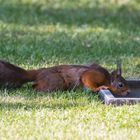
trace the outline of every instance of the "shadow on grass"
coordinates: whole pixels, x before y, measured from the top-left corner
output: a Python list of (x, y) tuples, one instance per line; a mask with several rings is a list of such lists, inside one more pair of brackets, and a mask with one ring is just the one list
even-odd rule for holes
[(44, 9), (39, 5), (35, 4), (31, 5), (21, 4), (16, 4), (10, 5), (1, 3), (0, 8), (0, 20), (7, 23), (23, 24), (28, 25), (49, 24), (49, 23), (53, 24), (57, 24), (58, 23), (72, 26), (73, 25), (82, 25), (86, 24), (94, 26), (109, 26), (107, 25), (118, 27), (123, 29), (130, 28), (130, 27), (134, 29), (139, 26), (140, 10), (139, 10), (125, 6), (111, 8), (107, 7), (97, 7), (89, 8), (85, 7), (77, 8), (48, 8)]
[[(13, 94), (9, 91), (7, 91), (7, 94), (1, 94), (1, 97), (15, 98), (15, 101), (13, 103), (9, 98), (9, 101), (3, 100), (1, 101), (0, 106), (0, 110), (9, 110), (22, 109), (27, 110), (50, 109), (54, 110), (59, 109), (65, 109), (78, 107), (82, 107), (86, 106), (92, 103), (93, 101), (95, 105), (96, 104), (100, 103), (99, 99), (97, 94), (88, 94), (88, 95), (82, 92), (80, 93), (75, 92), (69, 93), (71, 92), (67, 92), (59, 93), (61, 92), (49, 94), (50, 93), (41, 93), (43, 94), (32, 92), (31, 94), (30, 92), (25, 94), (24, 92), (21, 94), (15, 93)], [(19, 99), (22, 98), (24, 98), (24, 101), (20, 101), (16, 100), (16, 99), (19, 95)], [(80, 102), (79, 100), (80, 98)], [(8, 93), (9, 92), (11, 93)]]
[(97, 97), (99, 96), (95, 93), (89, 92), (90, 93), (85, 93), (82, 88), (78, 89), (77, 88), (74, 92), (73, 90), (69, 91), (65, 91), (49, 92), (38, 92), (32, 89), (31, 85), (30, 84), (26, 84), (28, 85), (21, 87), (23, 88), (17, 89), (1, 89), (0, 92), (0, 96), (3, 97), (9, 96), (14, 97), (18, 97), (16, 96), (23, 97), (26, 99), (32, 100), (33, 99), (40, 98), (44, 98), (48, 97), (49, 98), (53, 98), (51, 99), (55, 98), (62, 99), (60, 98), (67, 99), (73, 99), (75, 100), (81, 97), (85, 97), (88, 98), (89, 101), (93, 101), (91, 100), (99, 98)]
[(3, 110), (3, 109), (6, 110), (4, 109), (8, 110), (15, 109), (13, 110), (20, 109), (28, 110), (32, 110), (37, 109), (35, 110), (42, 109), (66, 109), (76, 107), (83, 106), (87, 105), (83, 103), (84, 104), (72, 103), (68, 103), (70, 102), (64, 103), (66, 104), (60, 103), (50, 104), (50, 105), (46, 103), (47, 104), (43, 103), (45, 104), (33, 103), (35, 102), (30, 103), (26, 102), (28, 103), (14, 103), (2, 102), (0, 106), (0, 109)]
[[(46, 93), (42, 92), (42, 93), (37, 92), (33, 92), (33, 90), (25, 89), (22, 88), (22, 90), (1, 90), (1, 91), (0, 95), (2, 100), (1, 101), (0, 105), (0, 109), (8, 109), (6, 110), (13, 109), (22, 109), (26, 110), (35, 109), (43, 109), (47, 108), (54, 109), (64, 109), (76, 107), (83, 107), (88, 105), (86, 104), (90, 104), (93, 102), (96, 104), (100, 102), (98, 95), (93, 93), (88, 93), (80, 92), (80, 90), (74, 91), (70, 91), (60, 92), (60, 91), (53, 93)], [(22, 101), (20, 101), (20, 99), (25, 99)], [(14, 99), (14, 102), (11, 101)], [(8, 99), (8, 100), (6, 99), (7, 97)]]

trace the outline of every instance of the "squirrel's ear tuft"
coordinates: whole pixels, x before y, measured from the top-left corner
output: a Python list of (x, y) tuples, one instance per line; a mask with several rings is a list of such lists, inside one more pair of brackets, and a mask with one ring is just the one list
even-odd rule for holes
[(117, 75), (119, 76), (123, 75), (122, 74), (121, 61), (119, 61), (121, 60), (117, 61)]
[(112, 72), (111, 74), (112, 78), (116, 78), (122, 75), (122, 74), (121, 61), (117, 61), (117, 69)]
[(117, 72), (117, 70), (115, 70), (111, 72), (111, 76), (113, 80), (114, 79), (118, 77)]

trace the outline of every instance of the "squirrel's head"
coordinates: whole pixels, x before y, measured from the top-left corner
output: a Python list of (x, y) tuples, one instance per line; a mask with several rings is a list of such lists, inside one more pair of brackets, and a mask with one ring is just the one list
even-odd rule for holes
[(111, 73), (111, 89), (113, 93), (117, 95), (124, 96), (128, 94), (129, 92), (129, 88), (127, 82), (122, 76), (122, 74), (121, 63), (118, 63), (117, 65), (117, 69)]

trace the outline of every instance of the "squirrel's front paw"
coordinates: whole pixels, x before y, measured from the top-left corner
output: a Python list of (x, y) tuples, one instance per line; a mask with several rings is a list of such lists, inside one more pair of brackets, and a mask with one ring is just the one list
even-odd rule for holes
[(106, 90), (110, 88), (106, 86), (105, 86), (100, 86), (99, 89), (102, 90)]

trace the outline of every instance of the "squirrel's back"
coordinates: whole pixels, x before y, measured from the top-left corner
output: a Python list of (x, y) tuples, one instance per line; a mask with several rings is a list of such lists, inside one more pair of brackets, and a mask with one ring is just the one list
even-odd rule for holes
[(37, 76), (36, 80), (35, 81), (34, 88), (35, 88), (40, 91), (53, 91), (59, 89), (59, 90), (74, 89), (82, 85), (81, 78), (84, 72), (91, 70), (93, 73), (91, 74), (98, 72), (103, 74), (104, 76), (105, 74), (106, 81), (107, 79), (110, 83), (110, 75), (108, 71), (104, 68), (97, 64), (93, 64), (91, 65), (60, 65), (47, 68), (46, 68), (40, 72)]

